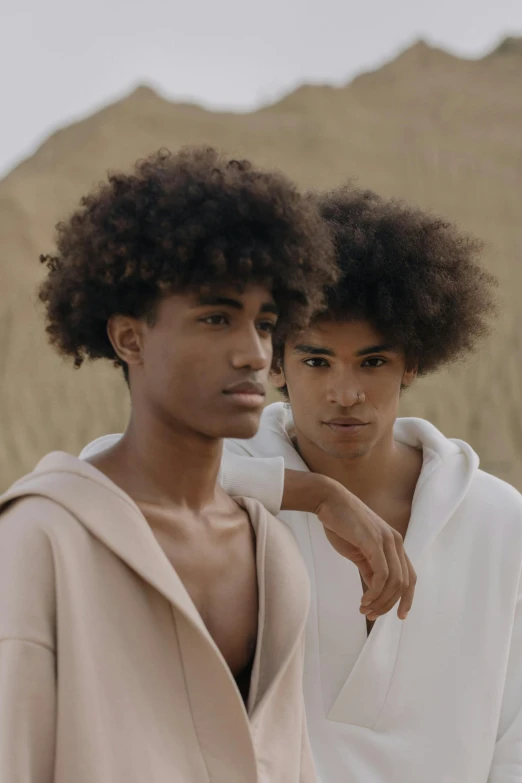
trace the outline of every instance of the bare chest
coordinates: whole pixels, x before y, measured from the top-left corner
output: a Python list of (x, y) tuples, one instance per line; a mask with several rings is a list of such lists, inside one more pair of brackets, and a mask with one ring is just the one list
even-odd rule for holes
[(240, 509), (236, 520), (229, 519), (225, 528), (204, 526), (194, 529), (166, 528), (164, 524), (156, 524), (154, 519), (148, 520), (159, 543), (182, 582), (209, 632), (243, 691), (242, 682), (250, 682), (250, 672), (257, 641), (258, 609), (258, 588), (256, 564), (256, 544), (254, 531), (246, 514)]

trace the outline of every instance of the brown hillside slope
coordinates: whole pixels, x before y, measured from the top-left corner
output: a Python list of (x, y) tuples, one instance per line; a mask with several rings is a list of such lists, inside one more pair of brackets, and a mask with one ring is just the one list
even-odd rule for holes
[(522, 384), (522, 317), (519, 303), (522, 296), (522, 210), (520, 204), (522, 174), (522, 45), (510, 38), (482, 61), (464, 61), (419, 42), (381, 70), (361, 76), (345, 87), (304, 86), (274, 105), (250, 114), (211, 113), (195, 106), (167, 102), (145, 86), (86, 120), (57, 132), (31, 157), (0, 182), (0, 283), (3, 294), (0, 304), (0, 489), (29, 468), (48, 450), (62, 448), (76, 453), (91, 437), (123, 427), (127, 411), (126, 391), (117, 372), (98, 363), (76, 371), (56, 357), (46, 344), (33, 290), (42, 274), (37, 255), (52, 248), (53, 225), (72, 209), (80, 195), (103, 177), (107, 169), (126, 167), (142, 156), (162, 146), (174, 149), (183, 144), (210, 143), (268, 166), (278, 166), (304, 186), (331, 187), (351, 177), (383, 194), (398, 196), (451, 218), (487, 242), (486, 264), (501, 278), (502, 311), (495, 334), (470, 363), (424, 381), (403, 400), (403, 413), (428, 417), (448, 435), (467, 439), (480, 453), (484, 468), (522, 487), (522, 419), (520, 411)]

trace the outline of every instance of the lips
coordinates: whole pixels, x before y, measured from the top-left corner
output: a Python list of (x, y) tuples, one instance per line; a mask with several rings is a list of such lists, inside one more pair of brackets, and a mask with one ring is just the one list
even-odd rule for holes
[(369, 423), (353, 417), (348, 418), (338, 417), (323, 423), (335, 434), (341, 437), (354, 437), (365, 430), (369, 425)]
[(262, 384), (258, 383), (250, 382), (241, 382), (243, 383), (236, 384), (224, 390), (224, 394), (230, 394), (234, 395), (238, 394), (253, 395), (259, 395), (264, 397), (266, 392), (265, 388)]
[(328, 421), (329, 422), (325, 422), (330, 425), (347, 426), (364, 426), (368, 423), (353, 417), (343, 418), (345, 417), (339, 417)]
[(258, 410), (264, 406), (266, 392), (265, 388), (262, 384), (253, 382), (242, 382), (226, 388), (223, 393), (231, 403), (240, 408)]

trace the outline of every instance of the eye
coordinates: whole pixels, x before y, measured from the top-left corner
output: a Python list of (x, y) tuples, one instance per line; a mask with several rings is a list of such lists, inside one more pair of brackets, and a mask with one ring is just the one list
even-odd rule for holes
[(258, 323), (258, 329), (271, 335), (272, 334), (274, 333), (277, 324), (271, 321), (263, 321)]
[(379, 357), (370, 357), (362, 363), (362, 367), (377, 368), (382, 366), (388, 362), (384, 359)]
[(319, 357), (313, 357), (315, 358), (310, 358), (303, 361), (304, 364), (312, 368), (327, 367), (329, 366), (328, 362), (324, 359)]
[(201, 322), (206, 324), (218, 326), (227, 324), (228, 320), (227, 316), (223, 314), (213, 314), (200, 319)]

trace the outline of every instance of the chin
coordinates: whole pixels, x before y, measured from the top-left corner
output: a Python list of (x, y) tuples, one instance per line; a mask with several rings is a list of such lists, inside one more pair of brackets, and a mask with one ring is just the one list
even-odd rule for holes
[(366, 456), (371, 449), (369, 446), (364, 446), (360, 444), (354, 444), (342, 446), (329, 444), (324, 444), (319, 446), (320, 449), (332, 457), (343, 460), (354, 460)]
[(260, 424), (262, 409), (258, 411), (245, 413), (239, 416), (230, 417), (229, 420), (221, 424), (219, 437), (225, 438), (244, 439), (249, 439), (253, 437), (257, 434)]

